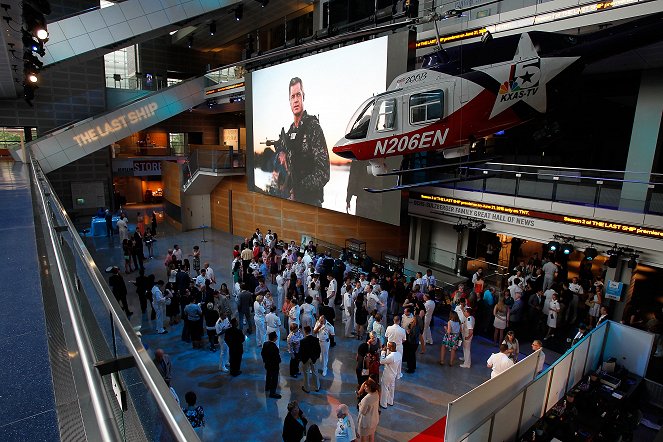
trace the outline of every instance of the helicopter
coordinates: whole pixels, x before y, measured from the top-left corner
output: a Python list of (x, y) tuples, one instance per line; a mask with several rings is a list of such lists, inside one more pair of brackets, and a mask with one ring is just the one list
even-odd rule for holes
[[(441, 48), (425, 56), (420, 69), (404, 73), (395, 78), (385, 92), (365, 100), (350, 119), (345, 135), (333, 147), (333, 152), (344, 158), (369, 161), (368, 172), (376, 176), (397, 175), (423, 169), (403, 169), (389, 172), (383, 158), (429, 151), (442, 151), (444, 159), (468, 157), (485, 138), (498, 132), (518, 126), (547, 111), (554, 84), (561, 84), (593, 61), (661, 40), (660, 27), (663, 22), (663, 14), (660, 13), (581, 36), (535, 31), (499, 38), (482, 38), (482, 42), (469, 45), (462, 59), (451, 59), (446, 51)], [(383, 189), (392, 190), (434, 184), (429, 182)], [(455, 167), (464, 163), (435, 165), (425, 169)]]

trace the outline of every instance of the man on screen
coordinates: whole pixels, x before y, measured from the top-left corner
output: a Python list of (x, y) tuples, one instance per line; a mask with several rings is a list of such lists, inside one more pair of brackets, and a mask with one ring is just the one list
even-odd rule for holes
[(289, 83), (289, 101), (294, 120), (277, 149), (275, 153), (275, 166), (273, 174), (273, 180), (278, 186), (283, 196), (289, 199), (314, 205), (321, 206), (324, 198), (323, 189), (330, 177), (330, 163), (328, 151), (323, 131), (316, 117), (308, 114), (304, 109), (304, 102), (305, 96), (302, 80), (298, 77), (293, 77)]

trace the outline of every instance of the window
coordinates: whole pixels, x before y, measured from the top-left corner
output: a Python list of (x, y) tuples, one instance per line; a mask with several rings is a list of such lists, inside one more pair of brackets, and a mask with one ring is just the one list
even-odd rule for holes
[(370, 99), (363, 104), (353, 116), (348, 127), (346, 136), (345, 137), (349, 139), (358, 139), (365, 138), (367, 135), (375, 101), (374, 99)]
[(442, 117), (443, 93), (441, 90), (435, 90), (413, 95), (411, 96), (409, 101), (410, 111), (410, 124), (421, 124), (437, 120)]
[(171, 151), (171, 155), (184, 155), (185, 151), (184, 133), (169, 133), (169, 144)]
[(376, 131), (388, 131), (396, 129), (396, 99), (392, 98), (390, 99), (381, 100), (378, 104), (378, 114), (376, 124)]

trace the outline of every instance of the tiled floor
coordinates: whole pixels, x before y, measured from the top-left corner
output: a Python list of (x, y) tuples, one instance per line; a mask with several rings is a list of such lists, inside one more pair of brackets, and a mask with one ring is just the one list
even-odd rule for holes
[[(306, 394), (301, 390), (302, 380), (288, 377), (288, 354), (282, 350), (280, 388), (283, 398), (279, 400), (269, 399), (264, 391), (264, 369), (252, 336), (245, 346), (241, 376), (234, 378), (218, 371), (218, 353), (212, 353), (208, 350), (195, 350), (180, 340), (181, 324), (169, 328), (168, 335), (155, 335), (153, 322), (146, 316), (141, 317), (137, 297), (131, 292), (130, 303), (133, 311), (132, 324), (141, 327), (144, 344), (152, 349), (162, 348), (171, 356), (173, 364), (173, 385), (182, 400), (187, 390), (195, 391), (206, 414), (207, 425), (204, 432), (204, 440), (279, 441), (287, 403), (296, 398), (310, 423), (318, 423), (324, 435), (331, 438), (336, 424), (335, 409), (337, 404), (345, 403), (355, 412), (355, 354), (359, 341), (352, 339), (338, 338), (336, 347), (330, 351), (330, 373), (322, 380), (320, 393)], [(377, 436), (380, 441), (407, 441), (446, 415), (448, 402), (465, 393), (489, 378), (490, 370), (485, 367), (485, 361), (495, 349), (492, 344), (481, 338), (475, 340), (473, 346), (473, 365), (471, 369), (438, 365), (441, 336), (439, 323), (433, 333), (438, 344), (429, 346), (425, 355), (418, 355), (418, 368), (416, 374), (407, 374), (397, 383), (394, 408), (382, 411)], [(230, 281), (230, 269), (232, 244), (239, 243), (239, 239), (218, 231), (206, 231), (206, 237), (210, 242), (201, 243), (202, 235), (199, 231), (180, 233), (164, 224), (160, 225), (155, 258), (146, 263), (147, 274), (154, 273), (158, 279), (166, 277), (163, 262), (167, 248), (177, 244), (188, 254), (194, 245), (200, 245), (204, 262), (209, 260), (219, 283)], [(123, 269), (122, 257), (117, 238), (87, 238), (88, 245), (100, 269), (115, 265)], [(131, 281), (138, 273), (133, 273), (126, 278)], [(129, 212), (129, 220), (135, 220), (134, 213)], [(337, 319), (337, 331), (342, 326)]]
[(0, 219), (0, 246), (4, 252), (0, 269), (0, 278), (3, 282), (0, 298), (0, 353), (3, 362), (0, 369), (0, 439), (4, 441), (59, 441), (58, 423), (55, 408), (55, 401), (48, 352), (47, 338), (34, 227), (29, 175), (27, 166), (10, 162), (0, 162), (0, 206), (3, 210)]

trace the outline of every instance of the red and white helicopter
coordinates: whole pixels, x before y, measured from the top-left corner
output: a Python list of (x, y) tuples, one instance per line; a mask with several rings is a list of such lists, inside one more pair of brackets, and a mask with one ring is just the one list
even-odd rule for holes
[[(454, 62), (424, 64), (424, 68), (402, 74), (393, 81), (386, 92), (368, 99), (360, 106), (351, 119), (344, 137), (335, 144), (332, 151), (341, 157), (369, 161), (369, 172), (377, 176), (397, 175), (414, 170), (388, 172), (383, 158), (420, 152), (442, 150), (445, 158), (456, 158), (469, 155), (473, 143), (499, 131), (511, 128), (531, 119), (537, 113), (546, 113), (549, 93), (548, 86), (554, 81), (562, 81), (565, 72), (579, 72), (572, 67), (582, 68), (587, 62), (618, 53), (651, 42), (661, 40), (661, 13), (638, 21), (638, 27), (632, 22), (580, 37), (541, 32), (533, 32), (497, 39), (487, 44), (495, 45), (494, 49), (478, 51), (485, 55), (485, 64), (464, 66)], [(505, 53), (504, 45), (511, 45), (512, 59), (491, 60)], [(440, 60), (444, 55), (443, 51), (430, 54), (432, 60)], [(383, 190), (396, 190), (417, 186), (416, 184)], [(470, 63), (477, 62), (483, 57), (469, 57)]]

